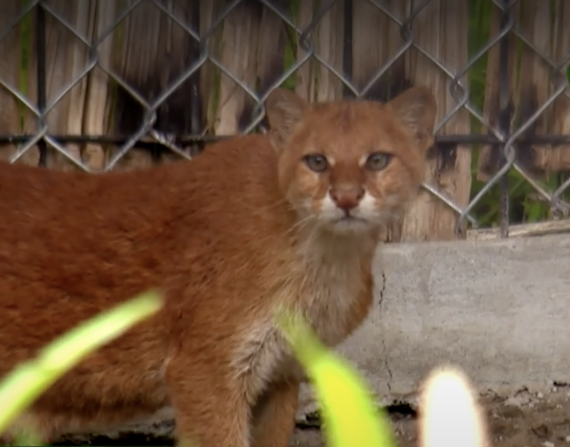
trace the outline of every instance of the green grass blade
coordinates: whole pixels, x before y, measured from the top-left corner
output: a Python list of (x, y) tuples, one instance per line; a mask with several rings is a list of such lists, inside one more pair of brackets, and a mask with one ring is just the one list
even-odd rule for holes
[(329, 447), (347, 447), (356, 446), (379, 447), (395, 447), (390, 426), (386, 418), (378, 409), (364, 380), (350, 364), (322, 345), (307, 325), (298, 320), (287, 319), (282, 322), (282, 327), (299, 361), (305, 370), (313, 385), (320, 405), (324, 423), (323, 431)]

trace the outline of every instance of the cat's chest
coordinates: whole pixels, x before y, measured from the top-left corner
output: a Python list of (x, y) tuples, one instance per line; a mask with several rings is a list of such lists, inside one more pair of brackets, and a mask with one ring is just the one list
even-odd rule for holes
[[(303, 317), (311, 326), (322, 343), (329, 346), (335, 346), (347, 337), (347, 324), (364, 287), (358, 265), (343, 265), (331, 270), (321, 271), (309, 268), (299, 269), (294, 276), (279, 287), (271, 301), (275, 303), (293, 303), (292, 307), (287, 307)], [(294, 357), (288, 344), (272, 318), (269, 317), (247, 328), (247, 342), (243, 344), (239, 351), (238, 369), (249, 372), (249, 376), (256, 384), (253, 388), (259, 390), (269, 381), (287, 377), (304, 378), (304, 372)]]
[(322, 342), (330, 346), (334, 346), (345, 338), (347, 323), (358, 299), (362, 296), (364, 285), (362, 279), (361, 265), (357, 259), (352, 262), (339, 262), (334, 264), (321, 266), (317, 268), (305, 268), (305, 274), (306, 278), (300, 286), (299, 297), (296, 307), (300, 313), (304, 315), (316, 332)]
[[(322, 343), (332, 347), (343, 341), (354, 327), (356, 310), (367, 293), (367, 285), (364, 272), (369, 268), (361, 257), (349, 256), (341, 258), (336, 258), (335, 262), (320, 262), (310, 263), (302, 259), (297, 261), (280, 280), (267, 290), (265, 300), (277, 306), (281, 304), (300, 315), (309, 323)], [(294, 357), (280, 330), (276, 327), (272, 312), (268, 312), (265, 316), (243, 330), (245, 337), (238, 350), (235, 359), (235, 368), (247, 376), (250, 389), (255, 396), (269, 382), (287, 377), (296, 377), (300, 380), (304, 374)]]
[[(350, 323), (353, 312), (366, 292), (360, 262), (356, 260), (352, 262), (344, 262), (318, 269), (304, 268), (304, 280), (296, 287), (298, 295), (296, 310), (311, 326), (322, 343), (330, 347), (334, 346), (345, 340), (351, 330)], [(299, 378), (304, 377), (303, 371), (287, 346), (283, 358), (283, 362), (277, 369), (283, 374)]]

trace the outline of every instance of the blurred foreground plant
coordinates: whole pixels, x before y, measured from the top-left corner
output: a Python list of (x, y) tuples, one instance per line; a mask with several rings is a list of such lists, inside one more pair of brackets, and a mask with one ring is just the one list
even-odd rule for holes
[(123, 303), (110, 310), (104, 312), (81, 324), (43, 348), (37, 357), (19, 365), (0, 383), (0, 433), (4, 431), (16, 418), (20, 413), (67, 371), (73, 367), (87, 355), (122, 334), (135, 324), (159, 310), (162, 305), (162, 297), (155, 293), (149, 292)]
[(395, 447), (390, 428), (386, 417), (381, 410), (379, 415), (371, 393), (365, 382), (347, 362), (323, 346), (308, 326), (300, 318), (283, 318), (282, 327), (297, 358), (306, 372), (309, 379), (314, 388), (324, 421), (323, 428), (328, 447), (366, 446), (371, 447)]
[(472, 388), (467, 377), (461, 370), (451, 367), (434, 369), (423, 384), (420, 399), (419, 438), (420, 447), (490, 447), (491, 445), (486, 424), (481, 407), (477, 402), (476, 394)]
[[(328, 447), (348, 447), (355, 446), (378, 447), (396, 447), (390, 425), (384, 411), (375, 404), (373, 396), (365, 381), (349, 363), (320, 343), (317, 337), (301, 319), (284, 318), (281, 325), (297, 357), (314, 387), (324, 420), (323, 429)], [(146, 293), (99, 315), (75, 328), (43, 349), (37, 358), (19, 365), (0, 385), (0, 402), (6, 403), (0, 409), (0, 433), (4, 430), (19, 414), (60, 377), (89, 353), (122, 334), (132, 326), (160, 309), (162, 302), (161, 297), (154, 293)], [(420, 398), (419, 447), (490, 447), (483, 416), (466, 376), (459, 370), (447, 367), (433, 371), (423, 385)], [(31, 444), (30, 434), (19, 443)]]
[[(323, 418), (323, 429), (328, 447), (350, 447), (355, 446), (378, 447), (395, 447), (395, 443), (387, 416), (384, 411), (376, 406), (371, 391), (359, 373), (346, 361), (332, 351), (325, 348), (306, 324), (298, 318), (284, 318), (281, 325), (299, 361), (305, 370), (314, 388)], [(484, 420), (474, 393), (467, 378), (459, 369), (446, 367), (433, 371), (423, 385), (420, 398), (419, 447), (490, 447)]]

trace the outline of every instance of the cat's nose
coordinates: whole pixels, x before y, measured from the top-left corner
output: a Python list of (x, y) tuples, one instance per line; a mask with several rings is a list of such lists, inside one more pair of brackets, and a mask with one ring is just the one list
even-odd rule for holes
[(333, 188), (330, 193), (331, 197), (337, 206), (339, 208), (347, 212), (357, 207), (364, 194), (364, 189), (360, 186), (356, 187), (344, 188)]

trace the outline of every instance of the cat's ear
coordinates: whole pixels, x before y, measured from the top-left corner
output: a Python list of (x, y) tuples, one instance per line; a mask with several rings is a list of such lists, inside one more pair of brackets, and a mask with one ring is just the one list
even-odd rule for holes
[(301, 120), (304, 113), (309, 106), (309, 103), (291, 91), (281, 88), (277, 88), (270, 93), (265, 103), (266, 112), (270, 127), (270, 136), (276, 149), (280, 150), (289, 135), (298, 122)]
[(407, 90), (387, 103), (387, 106), (401, 122), (405, 126), (409, 129), (418, 142), (418, 146), (423, 150), (427, 150), (433, 143), (433, 134), (437, 109), (437, 103), (431, 91), (426, 86), (416, 86)]

